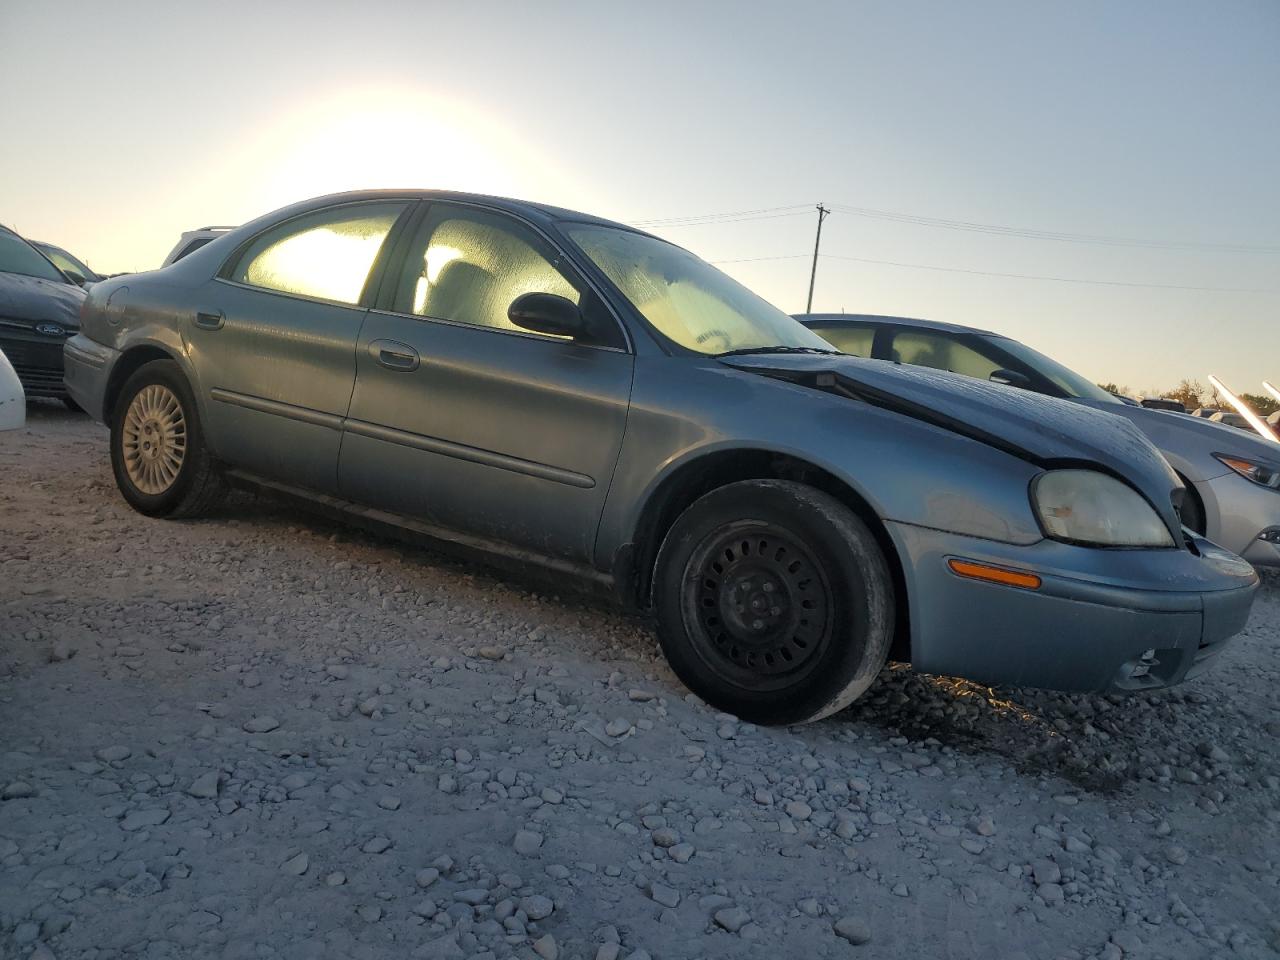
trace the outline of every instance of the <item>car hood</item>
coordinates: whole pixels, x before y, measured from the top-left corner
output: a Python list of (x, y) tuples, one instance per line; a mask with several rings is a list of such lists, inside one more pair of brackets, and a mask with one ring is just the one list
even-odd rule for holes
[(1115, 411), (1117, 415), (1125, 417), (1162, 445), (1175, 452), (1177, 447), (1212, 454), (1221, 454), (1263, 460), (1280, 466), (1280, 445), (1265, 440), (1251, 428), (1246, 430), (1191, 415), (1140, 407), (1133, 407)]
[(22, 321), (56, 323), (69, 330), (77, 330), (79, 326), (79, 311), (86, 295), (82, 289), (73, 284), (52, 281), (20, 274), (0, 272), (0, 317)]
[(738, 369), (794, 382), (859, 400), (933, 424), (990, 445), (1043, 467), (1089, 463), (1124, 479), (1145, 495), (1175, 532), (1179, 527), (1170, 493), (1182, 486), (1172, 468), (1142, 432), (1126, 419), (1078, 404), (946, 372), (842, 355), (810, 354), (765, 354), (725, 358), (721, 361)]

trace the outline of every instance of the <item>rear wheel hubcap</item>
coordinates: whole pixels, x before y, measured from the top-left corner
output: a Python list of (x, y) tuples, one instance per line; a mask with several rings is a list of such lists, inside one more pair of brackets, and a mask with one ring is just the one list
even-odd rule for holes
[(185, 459), (187, 432), (185, 417), (180, 401), (172, 390), (161, 384), (149, 384), (135, 395), (125, 415), (122, 432), (122, 452), (126, 474), (137, 489), (146, 495), (164, 494), (177, 479)]

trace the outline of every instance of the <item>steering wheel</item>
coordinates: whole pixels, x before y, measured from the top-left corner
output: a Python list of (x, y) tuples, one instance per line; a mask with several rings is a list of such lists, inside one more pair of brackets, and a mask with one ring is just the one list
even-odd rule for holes
[(713, 338), (718, 338), (723, 341), (725, 350), (731, 349), (732, 341), (728, 334), (718, 328), (702, 333), (696, 338), (696, 342), (700, 345)]

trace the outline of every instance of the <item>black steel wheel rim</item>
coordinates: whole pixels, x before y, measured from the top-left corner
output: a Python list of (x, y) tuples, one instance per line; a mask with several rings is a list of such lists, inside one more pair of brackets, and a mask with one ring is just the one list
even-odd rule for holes
[(788, 531), (769, 523), (743, 523), (714, 531), (693, 551), (686, 569), (684, 604), (686, 622), (695, 651), (708, 667), (734, 684), (755, 689), (784, 685), (814, 667), (829, 644), (833, 620), (833, 596), (826, 573), (808, 546)]

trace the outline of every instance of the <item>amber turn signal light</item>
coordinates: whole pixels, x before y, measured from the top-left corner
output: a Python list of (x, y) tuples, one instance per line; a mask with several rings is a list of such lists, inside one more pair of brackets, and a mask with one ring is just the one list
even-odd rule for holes
[(1041, 578), (1036, 575), (964, 560), (950, 559), (948, 565), (952, 572), (961, 577), (1032, 590), (1038, 589), (1042, 583)]

